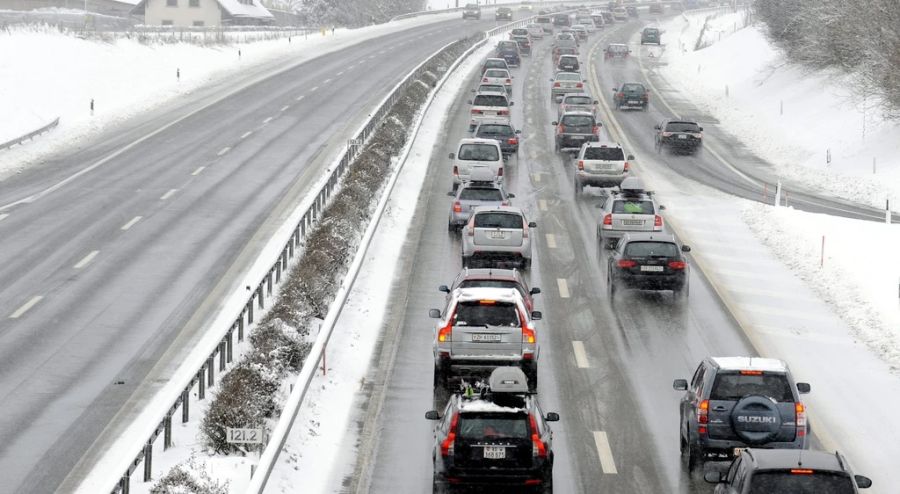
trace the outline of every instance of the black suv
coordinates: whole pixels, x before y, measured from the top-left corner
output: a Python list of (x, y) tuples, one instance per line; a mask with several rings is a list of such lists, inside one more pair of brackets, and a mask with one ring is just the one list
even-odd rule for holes
[(686, 245), (679, 247), (673, 235), (669, 234), (632, 232), (623, 234), (608, 261), (608, 276), (607, 283), (610, 301), (614, 299), (616, 292), (621, 289), (658, 290), (672, 290), (676, 297), (686, 297), (689, 292), (689, 265), (682, 253), (690, 252), (690, 247)]
[(661, 34), (658, 28), (647, 27), (642, 30), (641, 35), (641, 44), (654, 44), (661, 45)]
[(552, 474), (554, 455), (552, 448), (552, 432), (547, 422), (559, 421), (559, 414), (553, 413), (543, 414), (535, 396), (529, 393), (525, 375), (520, 369), (513, 367), (501, 367), (492, 372), (487, 387), (480, 382), (474, 386), (465, 386), (462, 392), (451, 395), (443, 414), (433, 410), (426, 413), (426, 419), (439, 421), (434, 430), (433, 459), (434, 466), (433, 493), (446, 492), (451, 485), (468, 486), (500, 485), (526, 487), (545, 494), (552, 493)]
[(498, 7), (495, 12), (495, 20), (512, 20), (513, 16), (513, 12), (511, 8), (507, 7)]
[(481, 16), (481, 11), (480, 7), (476, 4), (466, 4), (463, 11), (462, 18), (467, 19), (469, 18), (478, 20)]
[(649, 103), (649, 92), (643, 84), (639, 83), (623, 83), (620, 88), (613, 88), (614, 95), (613, 99), (616, 110), (633, 108), (637, 108), (645, 111)]
[(754, 494), (758, 493), (773, 494), (853, 494), (872, 485), (871, 479), (861, 475), (854, 475), (845, 458), (838, 452), (832, 453), (817, 451), (746, 449), (731, 465), (726, 475), (718, 471), (707, 472), (704, 477), (707, 482), (718, 484), (714, 494)]
[(500, 146), (502, 154), (506, 157), (518, 153), (519, 145), (519, 135), (521, 131), (513, 127), (509, 120), (501, 119), (495, 120), (484, 120), (476, 128), (473, 137), (496, 140)]
[(685, 379), (676, 379), (673, 384), (674, 389), (686, 392), (680, 403), (680, 442), (682, 457), (689, 472), (707, 459), (732, 459), (747, 447), (794, 449), (807, 449), (809, 445), (806, 408), (798, 395), (810, 392), (810, 384), (795, 382), (786, 364), (780, 360), (754, 357), (708, 357), (701, 362), (689, 384)]
[(656, 131), (655, 143), (657, 151), (661, 151), (665, 146), (674, 151), (690, 154), (694, 152), (702, 147), (702, 134), (703, 128), (699, 126), (696, 122), (675, 120), (664, 120), (654, 127)]

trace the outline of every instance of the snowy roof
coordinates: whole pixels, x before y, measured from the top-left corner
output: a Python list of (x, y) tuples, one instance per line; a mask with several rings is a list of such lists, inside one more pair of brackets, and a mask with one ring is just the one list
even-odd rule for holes
[(753, 370), (775, 372), (787, 372), (787, 365), (782, 361), (777, 359), (754, 357), (713, 357), (712, 359), (721, 369), (728, 370)]
[(521, 412), (525, 409), (501, 406), (489, 401), (481, 399), (460, 400), (460, 411), (465, 412), (491, 412), (512, 413)]
[(459, 301), (487, 300), (499, 300), (499, 301), (516, 303), (521, 297), (517, 290), (510, 288), (486, 287), (471, 287), (459, 289)]
[(222, 8), (224, 10), (233, 17), (271, 18), (275, 17), (263, 6), (259, 0), (250, 0), (249, 4), (241, 2), (237, 0), (216, 0)]

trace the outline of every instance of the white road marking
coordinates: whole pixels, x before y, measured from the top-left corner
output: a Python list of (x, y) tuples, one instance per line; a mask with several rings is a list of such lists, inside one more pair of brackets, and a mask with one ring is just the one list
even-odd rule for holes
[(273, 117), (267, 117), (263, 122), (263, 124), (267, 124), (273, 120)]
[(199, 175), (205, 168), (205, 166), (200, 166), (190, 175), (194, 176)]
[(578, 340), (572, 342), (573, 348), (576, 364), (578, 368), (590, 368), (587, 358), (586, 350), (582, 341), (576, 341)]
[(531, 174), (533, 182), (538, 183), (540, 182), (540, 178), (541, 178), (539, 173), (535, 173)]
[(176, 193), (178, 189), (171, 189), (159, 198), (161, 199), (159, 200), (166, 200)]
[(560, 295), (561, 298), (569, 298), (570, 296), (566, 280), (561, 278), (556, 280), (557, 282)]
[(227, 153), (231, 150), (231, 147), (225, 147), (218, 152), (217, 155), (221, 157), (222, 156)]
[(297, 101), (300, 101), (304, 99), (305, 97), (305, 95), (300, 95), (294, 99)]
[(287, 111), (290, 107), (290, 105), (287, 105), (281, 108), (281, 112), (283, 112)]
[(593, 431), (594, 439), (602, 469), (605, 474), (617, 474), (617, 471), (606, 433), (602, 431)]
[(716, 269), (716, 274), (721, 275), (728, 277), (733, 277), (754, 279), (763, 280), (767, 280), (771, 277), (768, 274), (759, 272), (747, 271), (742, 271), (726, 269)]
[(43, 296), (35, 296), (28, 301), (8, 317), (11, 319), (17, 319), (23, 315), (41, 300), (42, 300)]
[(142, 219), (142, 216), (136, 216), (127, 223), (121, 227), (121, 230), (126, 231), (128, 230), (138, 222)]
[(328, 78), (324, 80), (323, 83), (326, 84), (330, 83), (333, 80), (330, 78)]
[(240, 136), (240, 139), (244, 139), (249, 136), (254, 132), (252, 131), (248, 131), (246, 132)]
[(87, 265), (99, 254), (100, 250), (94, 250), (87, 255), (76, 264), (74, 265), (73, 269), (81, 269)]
[(318, 90), (319, 88), (320, 87), (316, 86), (312, 88), (311, 87), (310, 92), (314, 92)]
[(336, 74), (338, 76), (342, 76), (344, 73), (344, 71), (341, 71)]
[(542, 199), (540, 199), (538, 205), (539, 203), (539, 209), (542, 211), (547, 211), (548, 209), (546, 200)]
[(556, 240), (554, 234), (546, 234), (546, 240), (549, 248), (553, 249), (557, 248)]
[(1, 221), (9, 216), (9, 214), (5, 213), (4, 214), (0, 214), (0, 221)]

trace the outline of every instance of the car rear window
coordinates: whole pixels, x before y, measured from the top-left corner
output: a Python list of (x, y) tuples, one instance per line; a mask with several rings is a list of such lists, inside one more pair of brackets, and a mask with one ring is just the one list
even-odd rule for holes
[(562, 55), (560, 58), (560, 63), (564, 63), (569, 64), (578, 62), (577, 57), (576, 57), (572, 55)]
[(473, 105), (478, 106), (499, 106), (504, 107), (508, 106), (508, 102), (506, 97), (500, 94), (494, 95), (490, 95), (480, 94), (476, 95), (473, 101)]
[(572, 81), (581, 81), (581, 75), (576, 73), (560, 73), (556, 76), (557, 80)]
[(486, 62), (485, 66), (487, 67), (485, 68), (497, 68), (506, 69), (507, 65), (505, 61), (497, 60), (493, 60)]
[(459, 196), (459, 200), (485, 201), (502, 201), (503, 197), (501, 191), (495, 188), (482, 188), (468, 187), (462, 189)]
[[(482, 301), (473, 301), (469, 302), (461, 302), (457, 307), (455, 317), (454, 325), (459, 326), (494, 326), (515, 327), (519, 327), (519, 321), (517, 308), (514, 304), (506, 302)], [(488, 304), (484, 302), (492, 302)]]
[(564, 115), (561, 122), (567, 126), (577, 126), (575, 127), (594, 126), (594, 120), (591, 116), (587, 115)]
[(700, 133), (700, 128), (696, 123), (680, 122), (671, 122), (667, 124), (667, 125), (665, 130), (671, 132), (691, 132)]
[(509, 73), (504, 69), (488, 69), (485, 75), (486, 77), (503, 78), (509, 78)]
[(592, 101), (591, 98), (582, 96), (570, 96), (565, 98), (565, 103), (569, 105), (592, 105)]
[(752, 483), (748, 494), (851, 494), (855, 492), (849, 476), (833, 472), (813, 471), (798, 469), (808, 473), (793, 473), (789, 471), (760, 471), (755, 473), (752, 478)]
[(676, 245), (669, 242), (663, 242), (640, 241), (636, 242), (629, 242), (626, 246), (624, 254), (629, 257), (668, 257), (672, 258), (678, 256), (678, 250)]
[(551, 19), (547, 17), (538, 17), (536, 20), (537, 23), (550, 23), (551, 21)]
[(659, 33), (658, 29), (652, 28), (645, 28), (644, 31), (645, 34), (654, 35), (658, 34)]
[(504, 136), (502, 137), (512, 136), (514, 133), (511, 127), (507, 125), (484, 124), (478, 127), (477, 137), (483, 137), (488, 136), (492, 137), (497, 136)]
[(786, 375), (773, 373), (761, 373), (719, 372), (716, 377), (709, 399), (716, 400), (735, 401), (749, 395), (760, 395), (768, 397), (780, 402), (794, 402), (793, 395)]
[(654, 209), (652, 201), (646, 200), (631, 200), (626, 199), (622, 200), (616, 200), (613, 205), (612, 213), (631, 214), (654, 214)]
[(526, 413), (513, 414), (509, 413), (495, 414), (486, 414), (480, 413), (476, 415), (468, 414), (461, 414), (458, 425), (458, 436), (462, 439), (475, 440), (484, 439), (488, 440), (495, 439), (526, 439), (530, 438), (528, 420)]
[(528, 33), (526, 29), (516, 28), (518, 29), (513, 29), (512, 32), (513, 35), (528, 35)]
[(625, 157), (622, 149), (617, 147), (587, 147), (585, 150), (584, 159), (591, 160), (620, 161), (624, 161)]
[(460, 148), (458, 155), (458, 159), (468, 161), (500, 161), (500, 153), (497, 146), (488, 144), (463, 144)]
[(478, 87), (477, 92), (501, 92), (506, 91), (504, 87), (500, 85), (493, 85), (483, 84)]
[(644, 92), (644, 88), (642, 85), (638, 84), (624, 84), (622, 87), (622, 91), (627, 92)]
[(494, 280), (479, 280), (465, 280), (459, 284), (459, 288), (479, 287), (500, 288), (511, 288), (516, 289), (521, 292), (523, 291), (520, 285), (514, 281)]
[(495, 212), (483, 212), (475, 215), (475, 227), (480, 228), (494, 228), (519, 229), (523, 229), (523, 220), (521, 216), (513, 213)]

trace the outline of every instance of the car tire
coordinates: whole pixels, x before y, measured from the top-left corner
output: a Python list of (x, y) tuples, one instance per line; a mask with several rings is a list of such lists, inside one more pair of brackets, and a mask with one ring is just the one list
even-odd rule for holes
[(538, 388), (538, 373), (536, 365), (526, 365), (523, 369), (526, 376), (528, 387), (529, 392), (536, 393)]
[(449, 390), (449, 378), (446, 372), (442, 371), (438, 366), (435, 365), (433, 375), (433, 388), (438, 389)]
[(580, 195), (583, 191), (584, 185), (580, 182), (579, 182), (577, 178), (574, 181), (574, 190), (576, 195)]
[(607, 291), (610, 302), (612, 302), (617, 294), (618, 288), (616, 283), (611, 276), (607, 275)]
[(689, 293), (689, 285), (686, 281), (685, 285), (679, 288), (673, 289), (673, 295), (676, 301), (683, 301), (688, 299)]
[(537, 492), (541, 494), (553, 494), (553, 486), (552, 471), (546, 475), (543, 480), (542, 485), (538, 488)]
[(448, 232), (453, 233), (455, 233), (457, 230), (457, 226), (450, 222), (448, 222)]
[(433, 475), (433, 483), (432, 494), (448, 494), (450, 491), (450, 486), (444, 483), (440, 480), (436, 474)]
[(531, 259), (523, 259), (521, 265), (523, 270), (527, 270), (530, 269), (532, 261)]
[(689, 439), (681, 438), (681, 455), (683, 466), (689, 475), (700, 467), (702, 469), (702, 455), (699, 446), (695, 446)]
[(465, 269), (470, 267), (470, 258), (464, 256), (463, 255), (461, 259), (462, 263), (462, 268), (464, 268)]

